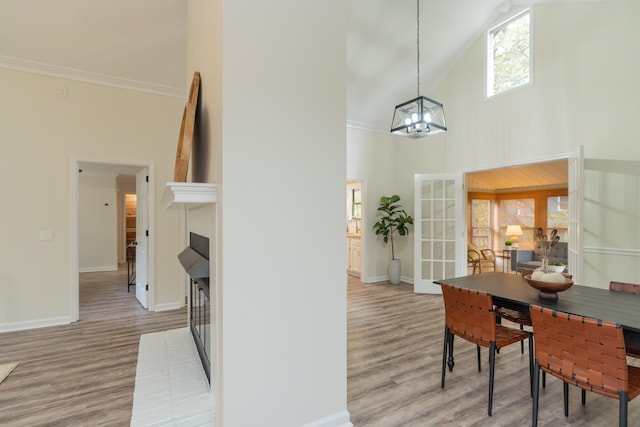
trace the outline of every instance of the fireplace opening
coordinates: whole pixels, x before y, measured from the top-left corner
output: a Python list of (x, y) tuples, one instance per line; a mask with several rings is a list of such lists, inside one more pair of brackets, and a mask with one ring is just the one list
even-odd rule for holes
[(210, 373), (211, 369), (210, 362), (211, 351), (210, 332), (210, 294), (209, 241), (207, 237), (194, 233), (190, 233), (189, 246), (178, 255), (178, 259), (189, 275), (190, 279), (189, 294), (189, 325), (207, 378), (210, 383)]

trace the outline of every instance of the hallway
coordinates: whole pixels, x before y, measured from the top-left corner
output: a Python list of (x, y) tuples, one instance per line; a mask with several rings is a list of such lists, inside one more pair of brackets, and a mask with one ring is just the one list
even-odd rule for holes
[(127, 293), (127, 266), (122, 264), (117, 272), (80, 273), (80, 320), (74, 324), (5, 333), (0, 334), (0, 363), (19, 362), (18, 366), (0, 386), (0, 425), (32, 427), (57, 425), (72, 426), (128, 426), (130, 422), (140, 334), (188, 326), (186, 308), (158, 313), (148, 312), (141, 307), (133, 292)]

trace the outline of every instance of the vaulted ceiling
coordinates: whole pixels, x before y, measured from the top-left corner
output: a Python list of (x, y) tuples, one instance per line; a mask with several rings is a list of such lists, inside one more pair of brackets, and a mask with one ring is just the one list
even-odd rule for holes
[[(186, 34), (187, 0), (0, 0), (0, 66), (34, 70), (91, 81), (103, 81), (117, 85), (184, 96), (186, 88)], [(390, 124), (393, 106), (416, 95), (416, 0), (348, 0), (348, 61), (347, 122), (386, 131)], [(423, 95), (428, 95), (456, 61), (498, 15), (520, 0), (420, 0), (421, 30), (421, 84)]]
[[(0, 0), (0, 66), (182, 97), (186, 97), (186, 48), (187, 0)], [(388, 131), (395, 105), (417, 95), (416, 0), (348, 0), (347, 69), (347, 124), (384, 132)], [(524, 4), (526, 0), (420, 0), (420, 76), (421, 94), (428, 96), (468, 48), (482, 36), (501, 14), (509, 10), (512, 5)], [(558, 2), (567, 0), (533, 0), (525, 3)]]

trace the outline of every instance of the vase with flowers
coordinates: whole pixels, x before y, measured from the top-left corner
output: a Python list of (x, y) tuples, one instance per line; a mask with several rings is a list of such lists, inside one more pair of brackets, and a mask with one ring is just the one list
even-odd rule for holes
[(557, 293), (565, 290), (572, 286), (573, 280), (559, 272), (554, 272), (552, 267), (549, 264), (549, 257), (552, 247), (559, 242), (560, 238), (557, 234), (557, 229), (553, 229), (549, 237), (544, 233), (541, 227), (535, 227), (535, 236), (540, 248), (540, 255), (542, 262), (542, 267), (538, 268), (529, 276), (525, 276), (525, 279), (529, 285), (538, 290), (540, 298), (554, 301), (558, 299)]
[(535, 227), (535, 237), (537, 241), (540, 246), (542, 265), (541, 270), (544, 273), (550, 272), (549, 265), (549, 256), (551, 248), (557, 244), (560, 240), (560, 238), (557, 234), (557, 229), (554, 228), (549, 236), (543, 233), (542, 227)]

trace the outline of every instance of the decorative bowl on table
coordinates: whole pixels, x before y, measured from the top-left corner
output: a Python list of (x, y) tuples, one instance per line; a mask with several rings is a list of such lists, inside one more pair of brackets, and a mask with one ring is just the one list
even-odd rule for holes
[(563, 277), (563, 281), (553, 281), (549, 281), (535, 280), (531, 279), (531, 275), (524, 276), (524, 278), (530, 286), (539, 291), (539, 298), (549, 300), (557, 300), (558, 296), (557, 293), (569, 289), (573, 284), (573, 279), (561, 275), (561, 273), (550, 273), (553, 274), (558, 274)]

